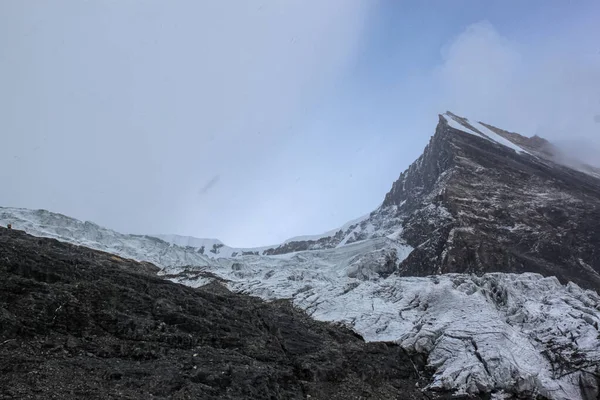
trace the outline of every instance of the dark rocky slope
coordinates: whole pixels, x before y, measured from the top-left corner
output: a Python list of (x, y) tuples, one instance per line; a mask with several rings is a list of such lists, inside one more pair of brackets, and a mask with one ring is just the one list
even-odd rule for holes
[(467, 129), (477, 131), (468, 121), (450, 114), (441, 117), (435, 133), (422, 156), (403, 173), (387, 195), (383, 205), (375, 214), (394, 215), (401, 219), (404, 227), (403, 238), (416, 249), (402, 263), (399, 270), (402, 275), (425, 275), (454, 272), (465, 273), (506, 272), (536, 272), (548, 276), (556, 276), (563, 282), (572, 281), (584, 287), (600, 290), (600, 180), (593, 176), (556, 163), (542, 138), (526, 138), (490, 127), (512, 141), (521, 143), (531, 154), (519, 153), (508, 147), (451, 127), (445, 118), (452, 118)]
[(256, 298), (231, 293), (218, 283), (195, 289), (176, 284), (154, 275), (156, 267), (51, 239), (35, 238), (22, 232), (0, 228), (0, 399), (151, 398), (200, 399), (392, 399), (423, 399), (436, 397), (419, 390), (426, 382), (411, 359), (398, 346), (388, 343), (366, 343), (354, 333), (344, 328), (312, 320), (285, 301), (266, 303)]

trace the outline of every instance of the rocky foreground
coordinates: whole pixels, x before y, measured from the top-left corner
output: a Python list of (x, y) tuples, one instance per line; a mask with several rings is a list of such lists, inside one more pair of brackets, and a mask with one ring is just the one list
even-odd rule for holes
[(216, 281), (202, 288), (196, 289), (173, 283), (155, 275), (157, 268), (150, 264), (123, 259), (113, 255), (45, 238), (36, 238), (19, 231), (0, 228), (0, 398), (106, 399), (111, 398), (141, 399), (158, 398), (191, 399), (429, 399), (438, 396), (419, 390), (428, 383), (427, 374), (420, 369), (420, 359), (412, 360), (399, 346), (391, 343), (366, 343), (355, 333), (342, 327), (313, 320), (284, 301), (266, 303), (256, 298), (232, 293)]

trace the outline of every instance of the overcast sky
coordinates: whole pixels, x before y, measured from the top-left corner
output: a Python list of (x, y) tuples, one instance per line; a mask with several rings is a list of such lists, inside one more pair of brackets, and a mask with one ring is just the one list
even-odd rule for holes
[(3, 0), (0, 9), (0, 205), (48, 209), (129, 233), (168, 233), (217, 238), (234, 247), (274, 244), (292, 236), (326, 231), (377, 208), (394, 180), (422, 151), (437, 124), (437, 114), (447, 110), (528, 135), (538, 134), (568, 147), (588, 162), (600, 164), (600, 1), (395, 1), (347, 0), (197, 1), (103, 0), (39, 1)]

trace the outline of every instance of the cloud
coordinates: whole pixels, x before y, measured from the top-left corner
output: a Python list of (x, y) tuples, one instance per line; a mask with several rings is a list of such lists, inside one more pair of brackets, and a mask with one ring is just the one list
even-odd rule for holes
[[(0, 70), (0, 130), (3, 134), (3, 156), (0, 160), (3, 205), (51, 209), (127, 232), (174, 232), (221, 238), (228, 243), (259, 244), (268, 239), (256, 231), (263, 220), (246, 220), (265, 201), (259, 183), (266, 180), (277, 182), (285, 179), (285, 167), (269, 170), (265, 179), (265, 164), (288, 139), (288, 125), (301, 118), (306, 106), (334, 86), (354, 56), (370, 4), (369, 0), (203, 1), (85, 2), (61, 0), (29, 7), (22, 2), (5, 2), (0, 5)], [(199, 201), (198, 182), (210, 182)], [(240, 231), (240, 224), (253, 227), (255, 234)], [(228, 176), (215, 186), (214, 176)], [(279, 223), (275, 215), (269, 225)]]
[[(376, 93), (378, 76), (359, 78), (351, 68), (364, 63), (365, 45), (372, 45), (364, 28), (372, 9), (380, 3), (368, 0), (200, 1), (89, 2), (58, 0), (30, 7), (24, 2), (0, 2), (0, 127), (3, 155), (0, 159), (1, 205), (50, 209), (126, 232), (166, 232), (218, 238), (231, 245), (265, 245), (293, 235), (309, 233), (336, 219), (323, 216), (328, 212), (344, 214), (339, 202), (357, 204), (338, 197), (345, 179), (360, 183), (374, 172), (381, 176), (397, 176), (398, 160), (418, 154), (417, 141), (395, 133), (399, 130), (429, 133), (436, 113), (447, 109), (522, 133), (575, 143), (581, 157), (595, 159), (599, 125), (599, 52), (595, 39), (600, 36), (591, 12), (589, 21), (565, 28), (565, 35), (518, 43), (485, 21), (472, 25), (448, 43), (436, 68), (424, 63), (413, 76), (398, 76), (400, 83), (385, 84), (385, 92), (395, 91), (402, 99), (396, 103)], [(348, 78), (374, 90), (363, 97), (364, 116), (350, 119), (344, 101), (337, 116), (328, 115), (327, 100), (352, 91)], [(350, 146), (367, 142), (372, 148), (359, 156), (365, 163), (348, 163)], [(387, 130), (394, 133), (380, 143), (372, 138)], [(387, 56), (368, 61), (386, 64)], [(364, 130), (370, 137), (356, 139)]]
[(468, 27), (442, 50), (442, 62), (432, 74), (439, 88), (440, 108), (447, 109), (527, 135), (537, 134), (547, 138), (571, 152), (576, 151), (582, 161), (598, 165), (600, 161), (600, 126), (597, 122), (597, 117), (600, 113), (600, 55), (589, 43), (590, 32), (597, 32), (600, 37), (600, 29), (593, 26), (560, 36), (562, 40), (550, 38), (540, 42), (517, 42), (504, 37), (490, 22), (482, 21)]

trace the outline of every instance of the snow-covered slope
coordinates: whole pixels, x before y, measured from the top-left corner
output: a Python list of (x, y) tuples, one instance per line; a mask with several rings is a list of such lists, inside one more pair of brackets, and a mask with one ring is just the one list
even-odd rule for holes
[(4, 226), (11, 224), (14, 229), (24, 230), (31, 235), (43, 237), (48, 237), (91, 248), (116, 254), (123, 257), (141, 261), (150, 261), (158, 266), (189, 265), (207, 265), (211, 262), (209, 258), (199, 253), (198, 249), (191, 247), (187, 248), (176, 246), (154, 237), (141, 235), (122, 234), (87, 221), (83, 222), (64, 215), (43, 210), (34, 210), (0, 207), (0, 224)]
[(511, 149), (519, 153), (530, 153), (515, 143), (493, 131), (479, 122), (469, 120), (465, 118), (459, 117), (449, 112), (447, 112), (441, 116), (445, 119), (449, 126), (455, 129), (483, 138)]
[[(321, 234), (311, 235), (307, 235), (297, 236), (286, 240), (283, 243), (297, 242), (302, 241), (317, 241), (320, 239), (333, 236), (339, 231), (346, 232), (352, 227), (360, 226), (360, 223), (364, 221), (369, 219), (370, 214), (367, 214), (355, 219), (348, 222), (338, 229), (334, 229)], [(343, 238), (346, 239), (346, 237)]]
[(190, 236), (185, 236), (173, 234), (154, 234), (152, 236), (160, 239), (168, 243), (187, 248), (195, 248), (198, 252), (211, 259), (225, 258), (229, 258), (253, 254), (257, 255), (262, 253), (267, 247), (245, 248), (236, 248), (228, 246), (219, 240), (215, 239), (198, 238)]
[(343, 246), (357, 240), (356, 238), (365, 232), (375, 232), (375, 228), (369, 223), (370, 213), (359, 218), (350, 221), (339, 228), (331, 230), (321, 234), (297, 236), (289, 239), (280, 244), (259, 247), (247, 248), (236, 248), (228, 246), (217, 239), (207, 239), (171, 234), (156, 234), (152, 236), (176, 245), (186, 247), (194, 247), (201, 250), (201, 253), (212, 259), (238, 257), (244, 255), (268, 255), (281, 254), (310, 249), (319, 249)]

